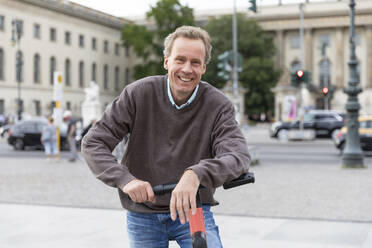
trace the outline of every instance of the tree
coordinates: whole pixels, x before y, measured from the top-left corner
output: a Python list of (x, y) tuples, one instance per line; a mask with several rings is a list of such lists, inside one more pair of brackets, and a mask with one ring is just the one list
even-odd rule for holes
[(161, 0), (146, 13), (147, 20), (154, 21), (154, 25), (148, 28), (145, 26), (133, 24), (128, 24), (123, 27), (122, 34), (122, 39), (123, 43), (128, 45), (133, 48), (136, 55), (143, 60), (142, 62), (134, 67), (133, 78), (138, 79), (146, 76), (164, 74), (165, 72), (163, 65), (163, 42), (167, 35), (172, 32), (178, 27), (184, 25), (194, 25), (193, 9), (192, 9), (187, 6), (182, 6), (178, 0)]
[[(250, 115), (264, 113), (273, 112), (274, 106), (274, 96), (271, 90), (275, 85), (278, 80), (281, 72), (275, 68), (273, 58), (275, 54), (275, 46), (271, 37), (263, 30), (259, 26), (256, 21), (246, 19), (241, 15), (237, 15), (238, 31), (238, 49), (243, 58), (242, 70), (239, 74), (239, 81), (247, 90), (245, 97), (245, 112)], [(232, 15), (215, 19), (211, 19), (205, 28), (211, 36), (213, 48), (213, 54), (211, 62), (207, 67), (207, 71), (203, 79), (211, 83), (218, 88), (222, 88), (227, 82), (217, 76), (218, 70), (217, 66), (218, 62), (217, 56), (228, 50), (232, 50)]]

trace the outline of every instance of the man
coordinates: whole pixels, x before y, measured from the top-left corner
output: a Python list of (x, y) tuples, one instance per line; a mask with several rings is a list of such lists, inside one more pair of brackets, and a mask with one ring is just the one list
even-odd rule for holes
[[(218, 231), (210, 207), (218, 204), (213, 197), (215, 188), (247, 171), (250, 161), (246, 142), (234, 118), (234, 108), (231, 102), (219, 91), (207, 83), (200, 81), (210, 59), (212, 49), (208, 33), (200, 28), (188, 26), (182, 26), (164, 40), (164, 66), (169, 75), (148, 77), (137, 81), (127, 86), (120, 95), (105, 112), (102, 117), (83, 139), (83, 154), (89, 166), (96, 177), (111, 186), (118, 188), (121, 202), (127, 210), (127, 226), (131, 247), (168, 247), (168, 240), (176, 240), (181, 247), (192, 247), (188, 224), (190, 208), (195, 214), (196, 204), (196, 194), (200, 183), (207, 188), (200, 190), (205, 220), (208, 246), (215, 248), (222, 247)], [(112, 150), (130, 132), (127, 148), (120, 165), (111, 154)], [(178, 183), (172, 194), (155, 197), (151, 186), (174, 182)]]
[(63, 118), (65, 122), (67, 122), (68, 127), (67, 130), (67, 137), (69, 145), (70, 151), (70, 156), (69, 161), (71, 162), (75, 162), (77, 157), (76, 138), (76, 122), (72, 116), (72, 112), (68, 110), (66, 110), (63, 115)]

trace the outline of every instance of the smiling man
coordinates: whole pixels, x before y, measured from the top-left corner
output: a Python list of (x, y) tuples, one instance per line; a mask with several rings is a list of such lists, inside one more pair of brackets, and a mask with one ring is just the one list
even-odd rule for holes
[[(168, 71), (168, 75), (147, 77), (128, 85), (105, 112), (102, 117), (83, 139), (82, 151), (88, 165), (97, 178), (118, 190), (122, 206), (127, 210), (127, 228), (131, 247), (162, 248), (168, 247), (169, 240), (176, 240), (182, 248), (192, 248), (189, 230), (190, 209), (195, 213), (196, 205), (196, 194), (200, 184), (206, 188), (200, 190), (206, 227), (208, 247), (218, 248), (223, 246), (210, 207), (218, 204), (213, 196), (216, 188), (248, 171), (250, 160), (246, 142), (235, 119), (234, 108), (231, 102), (218, 90), (209, 84), (200, 80), (211, 57), (212, 49), (208, 33), (201, 28), (189, 26), (183, 26), (178, 28), (164, 40), (164, 68)], [(111, 153), (114, 148), (128, 134), (130, 134), (127, 149), (119, 164)], [(151, 186), (179, 182), (171, 194), (155, 197)]]

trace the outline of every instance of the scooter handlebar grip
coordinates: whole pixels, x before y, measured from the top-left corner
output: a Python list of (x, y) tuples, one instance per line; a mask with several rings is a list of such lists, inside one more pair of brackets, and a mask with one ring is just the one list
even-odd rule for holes
[(223, 184), (223, 188), (225, 189), (229, 189), (235, 187), (246, 184), (253, 183), (255, 182), (255, 178), (253, 173), (251, 171), (240, 176), (239, 178), (235, 179), (234, 180)]

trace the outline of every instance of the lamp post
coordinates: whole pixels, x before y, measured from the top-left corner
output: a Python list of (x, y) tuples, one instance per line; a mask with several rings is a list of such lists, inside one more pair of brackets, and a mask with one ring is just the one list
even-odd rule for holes
[(238, 36), (237, 31), (237, 27), (236, 6), (236, 0), (234, 0), (233, 21), (233, 72), (233, 85), (234, 105), (236, 113), (236, 118), (239, 124), (240, 124), (240, 108), (238, 100), (239, 99), (238, 78), (238, 53), (237, 36)]
[(13, 45), (17, 45), (18, 50), (16, 54), (16, 77), (18, 88), (17, 110), (18, 120), (21, 120), (22, 112), (21, 88), (22, 74), (22, 64), (23, 66), (22, 56), (20, 50), (20, 42), (22, 30), (21, 29), (21, 25), (22, 25), (21, 21), (14, 19), (12, 21), (12, 36), (11, 41)]
[(357, 73), (357, 66), (358, 62), (356, 58), (355, 49), (355, 0), (350, 0), (350, 30), (349, 34), (350, 54), (350, 59), (348, 63), (349, 67), (350, 75), (349, 77), (348, 88), (344, 89), (344, 92), (348, 95), (348, 99), (345, 107), (347, 111), (347, 124), (346, 145), (344, 149), (342, 161), (342, 165), (345, 167), (357, 168), (364, 167), (363, 162), (363, 153), (360, 146), (359, 130), (359, 126), (358, 117), (359, 113), (360, 105), (358, 101), (358, 94), (362, 92), (362, 89), (358, 87), (359, 79)]

